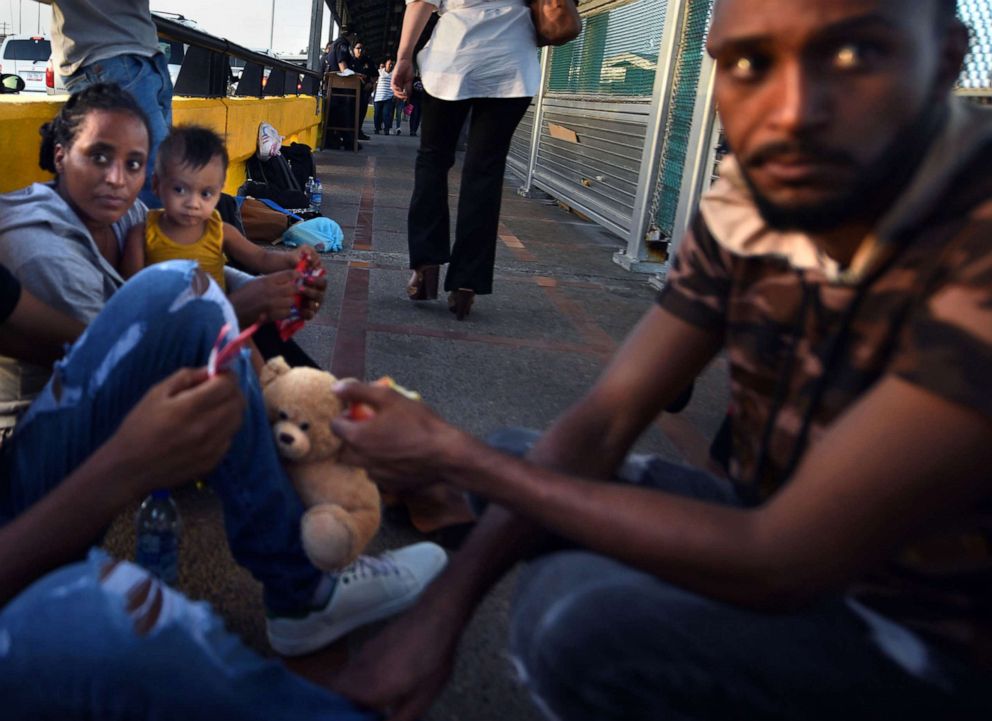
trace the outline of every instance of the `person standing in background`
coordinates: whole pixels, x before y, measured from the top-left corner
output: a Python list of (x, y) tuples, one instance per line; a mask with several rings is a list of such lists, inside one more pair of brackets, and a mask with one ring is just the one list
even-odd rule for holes
[(384, 127), (385, 134), (389, 135), (392, 126), (393, 106), (394, 101), (391, 83), (393, 63), (388, 57), (378, 71), (379, 76), (374, 93), (374, 131), (377, 136)]
[(333, 43), (329, 42), (324, 46), (324, 53), (321, 57), (321, 66), (322, 74), (325, 74), (335, 69), (333, 50)]
[(150, 153), (146, 170), (146, 180), (139, 197), (148, 207), (161, 207), (160, 203), (151, 188), (151, 174), (158, 147), (172, 126), (172, 101), (173, 87), (168, 68), (168, 61), (159, 42), (157, 29), (151, 14), (149, 0), (89, 0), (85, 2), (68, 2), (64, 0), (40, 0), (52, 5), (53, 16), (51, 28), (53, 64), (62, 77), (67, 91), (73, 95), (97, 83), (116, 83), (133, 97), (149, 120), (150, 133)]
[(341, 72), (348, 70), (354, 70), (354, 56), (352, 50), (353, 43), (356, 39), (355, 33), (346, 27), (342, 27), (340, 36), (336, 39), (332, 45), (332, 52), (333, 56), (332, 69)]
[(412, 106), (412, 111), (409, 118), (410, 134), (411, 137), (416, 137), (421, 122), (422, 106), (424, 91), (423, 82), (418, 75), (413, 82), (409, 102)]
[[(535, 31), (529, 6), (517, 0), (493, 0), (481, 4), (457, 0), (407, 0), (398, 57), (392, 80), (394, 94), (404, 103), (411, 95), (414, 76), (414, 46), (433, 12), (440, 14), (433, 35), (417, 56), (424, 90), (421, 140), (415, 168), (415, 183), (408, 219), (408, 238), (412, 276), (407, 286), (407, 295), (416, 302), (436, 298), (440, 265), (449, 263), (444, 285), (450, 309), (460, 321), (468, 315), (476, 296), (492, 293), (497, 231), (506, 158), (513, 133), (539, 87), (540, 74)], [(450, 246), (447, 178), (454, 161), (459, 132), (471, 110), (467, 148), (463, 166), (454, 247)]]
[(354, 60), (353, 69), (361, 78), (363, 83), (359, 113), (359, 139), (364, 140), (370, 139), (362, 129), (368, 110), (377, 74), (377, 68), (371, 59), (364, 51), (364, 43), (359, 40), (354, 45), (352, 50)]
[[(332, 57), (331, 70), (340, 73), (352, 72), (357, 73), (355, 57), (353, 53), (353, 47), (357, 42), (356, 34), (346, 26), (342, 26), (339, 37), (332, 44), (331, 53)], [(352, 125), (350, 119), (355, 111), (355, 107), (351, 102), (358, 103), (360, 110), (361, 96), (355, 91), (345, 90), (342, 94), (340, 102), (332, 104), (330, 110), (334, 120), (334, 124), (339, 126)], [(338, 148), (349, 149), (356, 146), (359, 150), (363, 147), (354, 141), (353, 131), (342, 131), (337, 138), (332, 138), (328, 146)], [(359, 127), (359, 137), (363, 135)], [(354, 96), (353, 102), (348, 96)]]
[(401, 127), (405, 112), (406, 102), (394, 97), (394, 123), (396, 127), (395, 131), (396, 135), (401, 135)]

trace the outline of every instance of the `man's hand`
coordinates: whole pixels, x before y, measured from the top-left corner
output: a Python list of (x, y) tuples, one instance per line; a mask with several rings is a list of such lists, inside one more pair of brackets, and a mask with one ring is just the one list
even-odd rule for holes
[(439, 471), (455, 451), (475, 440), (445, 422), (421, 402), (413, 401), (390, 389), (354, 382), (343, 382), (336, 387), (336, 392), (344, 403), (361, 404), (371, 409), (371, 416), (365, 420), (350, 420), (342, 415), (333, 421), (332, 427), (345, 444), (341, 461), (363, 467), (384, 489), (397, 491), (415, 488), (437, 481)]
[(395, 96), (404, 101), (409, 98), (411, 90), (413, 78), (413, 65), (410, 59), (399, 58), (396, 63), (391, 76), (391, 87)]
[(230, 447), (231, 440), (241, 425), (244, 411), (244, 400), (234, 376), (225, 372), (208, 379), (206, 369), (181, 369), (151, 388), (125, 418), (116, 434), (108, 442), (122, 465), (121, 476), (135, 478), (134, 496), (140, 498), (155, 489), (173, 487), (206, 475), (213, 470)]

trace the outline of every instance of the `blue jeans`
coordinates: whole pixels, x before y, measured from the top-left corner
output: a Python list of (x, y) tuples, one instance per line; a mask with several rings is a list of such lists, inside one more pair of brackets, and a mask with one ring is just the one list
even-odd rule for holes
[[(60, 568), (33, 584), (0, 610), (0, 695), (11, 718), (202, 719), (335, 719), (358, 721), (373, 718), (341, 698), (290, 674), (280, 663), (261, 659), (230, 634), (205, 603), (192, 602), (131, 564), (119, 564), (130, 580), (116, 584), (102, 575), (110, 560), (100, 551), (92, 551), (88, 559)], [(22, 419), (0, 455), (0, 522), (10, 520), (51, 490), (109, 437), (148, 388), (180, 367), (202, 367), (224, 321), (238, 331), (232, 309), (216, 283), (199, 284), (201, 275), (190, 261), (171, 261), (144, 270), (119, 290), (54, 370), (52, 379)], [(264, 585), (266, 603), (272, 611), (306, 608), (321, 574), (307, 562), (299, 542), (300, 503), (277, 458), (257, 381), (245, 350), (233, 366), (247, 402), (244, 421), (228, 453), (209, 480), (223, 501), (226, 528), (233, 555)], [(136, 626), (138, 613), (126, 607), (129, 593), (146, 580), (153, 584), (148, 598), (162, 594), (162, 607), (150, 629)]]
[[(989, 678), (937, 650), (920, 637), (843, 595), (830, 598), (797, 613), (765, 614), (700, 596), (606, 557), (580, 549), (565, 549), (541, 556), (522, 571), (511, 615), (510, 647), (514, 662), (535, 702), (548, 718), (575, 720), (774, 719), (992, 718)], [(703, 472), (647, 456), (630, 456), (621, 470), (619, 480), (723, 505), (741, 505), (731, 484)], [(538, 436), (530, 431), (508, 430), (493, 436), (491, 445), (521, 456)]]
[(380, 101), (374, 101), (374, 128), (377, 133), (384, 128), (387, 135), (392, 127), (393, 107), (394, 101), (392, 98)]
[[(108, 439), (148, 388), (182, 367), (203, 367), (223, 322), (229, 322), (236, 333), (237, 322), (223, 292), (211, 281), (202, 292), (192, 282), (200, 275), (193, 261), (173, 261), (146, 268), (116, 292), (96, 319), (54, 369), (52, 379), (26, 413), (0, 455), (0, 523), (12, 518), (48, 493)], [(266, 607), (274, 613), (292, 613), (307, 607), (322, 574), (307, 561), (298, 535), (302, 505), (277, 456), (258, 382), (245, 351), (234, 367), (247, 403), (244, 421), (224, 459), (208, 479), (223, 503), (226, 530), (233, 557), (263, 584)]]
[(151, 57), (126, 54), (100, 60), (83, 67), (64, 80), (65, 88), (71, 94), (75, 94), (96, 83), (116, 83), (133, 96), (149, 120), (151, 132), (149, 161), (147, 167), (146, 182), (139, 197), (151, 208), (161, 207), (161, 203), (151, 190), (151, 178), (158, 147), (172, 126), (172, 100), (173, 88), (165, 56), (160, 52)]
[[(191, 601), (152, 578), (149, 597), (162, 591), (162, 606), (151, 629), (135, 629), (138, 613), (126, 609), (129, 586), (113, 582), (117, 574), (102, 578), (109, 561), (102, 551), (93, 550), (88, 559), (54, 571), (31, 586), (0, 611), (0, 695), (4, 704), (3, 718), (38, 719), (96, 718), (111, 721), (127, 719), (168, 720), (306, 721), (320, 719), (342, 721), (371, 721), (377, 716), (355, 709), (349, 702), (290, 673), (280, 662), (256, 655), (231, 634), (206, 603)], [(123, 563), (117, 569), (129, 571), (133, 582), (148, 578), (142, 569)]]

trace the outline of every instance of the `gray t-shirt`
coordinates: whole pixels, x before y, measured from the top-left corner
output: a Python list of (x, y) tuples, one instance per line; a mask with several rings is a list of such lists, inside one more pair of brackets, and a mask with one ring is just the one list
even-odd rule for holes
[[(113, 294), (125, 281), (116, 270), (104, 259), (82, 221), (56, 191), (53, 184), (36, 183), (23, 189), (0, 195), (0, 263), (8, 268), (28, 291), (48, 305), (89, 325)], [(0, 428), (12, 426), (17, 416), (42, 389), (50, 374), (50, 370), (0, 355)], [(114, 226), (115, 235), (121, 245), (129, 227), (144, 221), (147, 209), (141, 201), (137, 202)]]
[(53, 0), (52, 39), (53, 63), (62, 76), (68, 77), (82, 67), (107, 58), (128, 54), (149, 57), (161, 52), (156, 27), (151, 15), (149, 0)]

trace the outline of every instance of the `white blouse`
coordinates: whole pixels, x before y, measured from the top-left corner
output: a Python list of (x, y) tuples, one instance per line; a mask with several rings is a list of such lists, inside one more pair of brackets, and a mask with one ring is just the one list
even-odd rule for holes
[(540, 65), (530, 7), (522, 0), (422, 0), (438, 8), (439, 20), (431, 38), (416, 58), (426, 93), (446, 101), (482, 97), (530, 97), (538, 92), (540, 81)]

